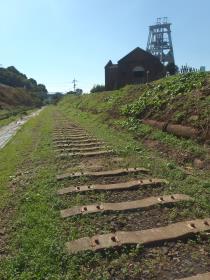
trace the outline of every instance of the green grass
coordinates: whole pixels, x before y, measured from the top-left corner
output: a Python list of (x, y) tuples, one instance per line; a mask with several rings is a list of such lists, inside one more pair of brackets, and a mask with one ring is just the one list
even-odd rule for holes
[(140, 122), (140, 118), (156, 119), (162, 121), (168, 121), (172, 123), (176, 123), (198, 128), (202, 133), (202, 138), (209, 129), (210, 121), (210, 92), (209, 87), (210, 81), (210, 77), (209, 73), (189, 73), (185, 75), (177, 75), (165, 78), (146, 85), (129, 85), (121, 89), (115, 91), (109, 92), (96, 93), (87, 95), (71, 97), (67, 96), (60, 102), (60, 106), (67, 111), (71, 108), (80, 112), (86, 112), (94, 115), (99, 119), (101, 123), (105, 123), (119, 130), (123, 127), (127, 130), (131, 131), (134, 137), (145, 139), (158, 140), (167, 149), (175, 149), (178, 153), (187, 152), (187, 158), (193, 161), (196, 156), (204, 160), (209, 160), (209, 155), (204, 147), (198, 141), (182, 139), (167, 133), (145, 125)]
[[(133, 164), (145, 167), (151, 169), (154, 176), (167, 179), (171, 184), (171, 190), (177, 192), (183, 192), (193, 196), (199, 201), (200, 198), (202, 208), (209, 213), (210, 209), (209, 200), (205, 193), (210, 177), (208, 171), (198, 171), (194, 170), (193, 176), (186, 177), (185, 172), (171, 159), (164, 158), (156, 151), (151, 152), (145, 148), (141, 141), (134, 139), (132, 132), (124, 130), (125, 131), (118, 131), (102, 122), (99, 116), (85, 112), (79, 112), (71, 107), (67, 110), (64, 110), (61, 104), (62, 111), (72, 120), (73, 120), (86, 129), (91, 133), (100, 139), (102, 139), (112, 146), (117, 153), (132, 159)], [(196, 193), (203, 193), (203, 196), (199, 198)]]
[[(60, 243), (59, 221), (57, 207), (58, 201), (57, 196), (53, 193), (56, 187), (55, 178), (55, 170), (54, 159), (52, 153), (52, 113), (50, 107), (41, 112), (40, 116), (29, 121), (1, 153), (0, 156), (4, 161), (4, 166), (1, 167), (1, 207), (11, 204), (19, 209), (13, 215), (10, 225), (13, 229), (10, 236), (10, 256), (2, 261), (0, 267), (0, 279), (46, 279), (47, 275), (54, 275), (52, 279), (58, 279), (61, 272), (60, 261), (62, 257), (62, 250)], [(18, 188), (13, 196), (6, 186), (8, 182), (8, 176), (13, 175), (17, 169), (25, 174), (24, 170), (30, 173), (27, 175), (23, 175), (22, 179), (26, 185), (19, 189)]]
[(149, 118), (174, 122), (193, 126), (203, 130), (204, 129), (209, 126), (210, 102), (210, 94), (209, 89), (210, 77), (210, 73), (190, 73), (183, 75), (177, 75), (169, 77), (144, 85), (128, 85), (118, 90), (107, 92), (89, 94), (77, 97), (66, 96), (61, 103), (63, 107), (67, 107), (71, 101), (71, 106), (82, 111), (86, 111), (103, 116), (106, 120), (111, 118), (118, 119), (121, 117)]
[[(19, 109), (21, 110), (13, 111), (9, 111), (9, 112), (4, 110), (7, 116), (8, 113), (8, 117), (4, 119), (0, 119), (0, 128), (4, 126), (9, 124), (10, 123), (19, 119), (23, 116), (27, 115), (31, 113), (37, 109)], [(3, 112), (2, 115), (4, 115)]]
[[(9, 225), (9, 256), (1, 260), (0, 267), (0, 280), (40, 280), (47, 279), (76, 280), (97, 279), (103, 280), (110, 279), (109, 269), (113, 269), (127, 275), (138, 275), (140, 267), (134, 258), (140, 255), (143, 249), (141, 246), (124, 248), (120, 250), (110, 250), (100, 253), (92, 253), (88, 252), (69, 256), (65, 253), (64, 242), (83, 236), (91, 235), (98, 231), (97, 226), (94, 222), (94, 217), (84, 216), (71, 218), (64, 221), (59, 218), (59, 210), (67, 207), (88, 203), (89, 198), (80, 194), (70, 197), (68, 201), (63, 200), (56, 195), (56, 190), (62, 186), (56, 182), (55, 176), (60, 168), (61, 163), (55, 161), (52, 142), (53, 115), (57, 109), (68, 118), (82, 126), (95, 136), (106, 141), (119, 155), (124, 157), (124, 165), (129, 164), (133, 166), (142, 166), (150, 169), (154, 177), (166, 178), (170, 183), (167, 193), (181, 192), (191, 195), (196, 201), (192, 208), (188, 208), (181, 214), (199, 217), (203, 217), (210, 214), (210, 202), (206, 194), (209, 190), (210, 181), (208, 172), (196, 172), (191, 176), (186, 176), (176, 163), (160, 156), (157, 152), (148, 151), (140, 141), (134, 139), (132, 132), (127, 130), (117, 130), (104, 123), (100, 116), (86, 112), (82, 112), (70, 105), (60, 104), (58, 108), (52, 106), (47, 108), (37, 117), (28, 122), (0, 154), (1, 161), (6, 165), (0, 167), (4, 175), (0, 173), (1, 183), (0, 191), (5, 199), (1, 199), (1, 207), (12, 204), (16, 210), (11, 215)], [(21, 187), (13, 194), (8, 190), (9, 176), (13, 175), (18, 171), (24, 172), (17, 186)], [(96, 200), (101, 201), (106, 198), (106, 194), (97, 194), (92, 194)], [(73, 167), (79, 163), (79, 158), (69, 163)], [(135, 264), (132, 270), (129, 265), (133, 259)], [(176, 218), (177, 212), (172, 211), (171, 216)], [(82, 182), (76, 181), (68, 181), (68, 184)], [(102, 230), (106, 233), (106, 224)], [(148, 267), (153, 265), (148, 261)]]
[(186, 139), (174, 136), (175, 135), (170, 134), (154, 128), (148, 125), (146, 125), (140, 122), (134, 118), (130, 116), (127, 120), (123, 120), (115, 121), (114, 124), (117, 127), (121, 127), (122, 129), (130, 131), (134, 137), (138, 137), (138, 138), (143, 140), (146, 139), (157, 140), (162, 144), (168, 147), (168, 149), (175, 150), (179, 152), (183, 151), (189, 153), (189, 157), (195, 158), (198, 157), (204, 159), (209, 159), (206, 148), (201, 145), (190, 139)]
[(9, 144), (7, 144), (5, 148), (0, 150), (0, 159), (1, 157), (0, 166), (0, 209), (5, 206), (7, 202), (7, 198), (9, 198), (12, 193), (11, 188), (8, 188), (8, 184), (10, 180), (10, 176), (14, 176), (15, 173), (21, 165), (31, 151), (33, 144), (33, 139), (36, 134), (36, 128), (38, 124), (38, 119), (32, 119), (22, 127), (17, 133), (15, 137), (10, 140)]
[[(140, 141), (134, 139), (132, 132), (124, 130), (117, 131), (117, 130), (104, 123), (99, 115), (92, 114), (89, 112), (82, 112), (70, 105), (64, 107), (61, 103), (60, 110), (73, 121), (89, 131), (89, 133), (94, 135), (100, 139), (105, 140), (108, 144), (112, 145), (115, 151), (120, 155), (124, 157), (125, 164), (130, 162), (130, 166), (142, 166), (150, 169), (153, 177), (165, 178), (171, 183), (165, 193), (184, 193), (189, 195), (194, 198), (195, 202), (193, 206), (183, 202), (183, 207), (178, 206), (171, 210), (170, 219), (176, 219), (177, 215), (181, 215), (187, 219), (192, 218), (199, 218), (209, 216), (210, 212), (210, 200), (208, 195), (209, 191), (210, 176), (208, 172), (198, 171), (194, 171), (192, 176), (186, 176), (185, 172), (172, 160), (166, 159), (157, 152), (148, 151)], [(129, 268), (129, 262), (141, 254), (141, 249), (135, 248), (125, 248), (119, 252), (116, 250), (107, 251), (104, 257), (103, 253), (94, 254), (88, 253), (80, 254), (69, 259), (69, 269), (67, 275), (69, 275), (67, 279), (86, 279), (111, 279), (108, 272), (111, 269), (123, 270), (126, 276), (129, 270), (129, 274), (138, 275), (138, 265), (131, 271)], [(67, 236), (70, 240), (84, 236), (90, 236), (99, 231), (98, 230), (93, 216), (92, 218), (84, 216), (80, 218), (72, 218), (68, 220), (68, 224), (64, 225), (65, 229), (71, 229), (71, 236)], [(78, 195), (71, 198), (65, 206), (73, 205), (79, 205), (89, 203), (88, 198)], [(84, 274), (75, 270), (75, 274), (72, 272), (77, 264), (80, 268), (80, 271), (85, 271)], [(96, 195), (96, 201), (103, 201), (103, 197)], [(106, 232), (106, 227), (101, 225), (101, 232)], [(78, 222), (82, 227), (82, 233), (80, 226), (78, 229)], [(96, 269), (91, 269), (92, 266)]]
[[(145, 112), (151, 111), (152, 115), (161, 115), (162, 111), (173, 110), (174, 103), (178, 103), (179, 100), (187, 100), (188, 103), (193, 101), (193, 103), (198, 102), (198, 97), (195, 101), (194, 95), (191, 93), (193, 90), (200, 89), (205, 85), (207, 78), (207, 73), (197, 72), (199, 73), (190, 73), (183, 75), (180, 74), (166, 78), (149, 85), (149, 88), (145, 90), (137, 101), (132, 104), (125, 105), (122, 109), (122, 113), (126, 115), (135, 117), (144, 116)], [(180, 108), (177, 110), (184, 109), (179, 103)], [(193, 96), (193, 99), (190, 97)]]

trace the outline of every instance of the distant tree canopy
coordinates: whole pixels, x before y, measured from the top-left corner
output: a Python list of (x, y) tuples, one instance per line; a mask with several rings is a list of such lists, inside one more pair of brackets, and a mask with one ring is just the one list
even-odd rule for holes
[(105, 86), (103, 85), (96, 84), (98, 85), (94, 85), (92, 89), (89, 91), (92, 93), (98, 92), (102, 92), (105, 91)]
[(56, 93), (49, 95), (49, 97), (51, 100), (50, 101), (52, 102), (49, 102), (56, 105), (59, 101), (60, 101), (63, 96), (63, 94), (59, 92), (56, 92)]
[(43, 105), (45, 100), (47, 100), (48, 96), (48, 92), (44, 84), (37, 84), (37, 82), (35, 79), (29, 78), (24, 74), (18, 71), (14, 66), (9, 66), (11, 67), (5, 68), (0, 67), (0, 83), (15, 88), (21, 88), (25, 90), (31, 96), (34, 101), (34, 105), (35, 104), (39, 106)]
[(82, 95), (83, 91), (82, 89), (78, 88), (76, 90), (76, 95)]
[(76, 93), (74, 91), (70, 91), (65, 94), (71, 95), (74, 95)]
[(31, 78), (28, 79), (26, 75), (18, 71), (14, 66), (11, 66), (7, 68), (0, 68), (0, 83), (10, 86), (15, 87), (20, 87), (31, 90), (31, 91), (43, 93), (47, 94), (47, 90), (46, 87), (42, 84), (37, 84), (36, 80), (35, 80)]
[(76, 92), (72, 91), (70, 91), (65, 94), (69, 95), (82, 95), (83, 91), (82, 89), (78, 88), (74, 91)]

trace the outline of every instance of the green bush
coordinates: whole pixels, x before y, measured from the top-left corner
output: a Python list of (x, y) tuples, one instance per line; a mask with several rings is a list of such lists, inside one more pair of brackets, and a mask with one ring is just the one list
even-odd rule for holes
[(188, 73), (184, 75), (179, 74), (179, 75), (169, 77), (155, 83), (151, 84), (149, 89), (144, 91), (138, 100), (134, 103), (123, 106), (121, 109), (122, 114), (128, 116), (139, 116), (152, 107), (154, 109), (160, 109), (164, 107), (168, 103), (173, 101), (177, 96), (182, 95), (188, 94), (195, 89), (200, 88), (204, 85), (206, 80), (207, 74), (202, 72), (196, 73)]

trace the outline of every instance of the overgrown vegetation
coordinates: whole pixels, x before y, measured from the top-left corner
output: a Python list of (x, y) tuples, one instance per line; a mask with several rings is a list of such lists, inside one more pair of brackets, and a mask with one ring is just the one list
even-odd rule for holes
[(37, 109), (35, 108), (31, 109), (23, 107), (21, 109), (21, 107), (14, 110), (2, 110), (0, 113), (0, 129), (3, 126), (7, 125), (12, 122), (22, 118), (23, 117), (29, 114), (35, 110)]
[[(175, 158), (181, 162), (189, 163), (198, 156), (201, 159), (210, 158), (206, 153), (206, 149), (197, 143), (192, 140), (179, 138), (167, 133), (160, 131), (162, 130), (157, 130), (150, 126), (144, 124), (140, 124), (138, 120), (133, 117), (129, 117), (128, 119), (124, 120), (115, 121), (114, 124), (117, 127), (121, 127), (125, 131), (129, 131), (135, 138), (147, 140), (148, 139), (152, 140), (157, 141), (161, 144), (163, 144), (165, 149), (170, 151), (172, 150), (177, 151)], [(161, 149), (160, 145), (159, 147), (160, 151)], [(177, 157), (181, 157), (180, 159)]]
[[(78, 205), (89, 204), (93, 201), (107, 201), (109, 194), (91, 192), (91, 195), (76, 194), (63, 199), (57, 196), (56, 190), (64, 186), (84, 184), (85, 179), (68, 181), (61, 184), (56, 182), (55, 174), (62, 172), (60, 168), (69, 168), (77, 171), (81, 163), (81, 159), (77, 158), (67, 162), (56, 160), (52, 142), (53, 120), (53, 114), (58, 114), (57, 110), (67, 118), (83, 127), (91, 134), (107, 143), (123, 159), (122, 163), (114, 163), (113, 156), (104, 158), (102, 167), (110, 161), (108, 168), (113, 168), (114, 164), (118, 166), (140, 166), (150, 169), (151, 173), (149, 176), (166, 179), (170, 184), (160, 192), (161, 194), (176, 193), (185, 193), (194, 198), (194, 202), (184, 203), (169, 208), (167, 219), (171, 222), (181, 219), (201, 218), (209, 216), (210, 212), (209, 193), (210, 181), (209, 172), (205, 170), (191, 170), (191, 175), (187, 175), (184, 169), (178, 165), (176, 161), (157, 150), (145, 149), (144, 139), (149, 137), (153, 140), (157, 140), (170, 146), (172, 150), (184, 157), (183, 151), (199, 156), (204, 157), (206, 150), (201, 146), (190, 140), (180, 139), (139, 123), (139, 114), (132, 115), (121, 113), (126, 104), (138, 102), (141, 95), (146, 91), (151, 90), (151, 85), (143, 85), (141, 86), (128, 86), (115, 92), (77, 96), (67, 96), (56, 106), (52, 106), (44, 110), (39, 117), (28, 122), (23, 128), (0, 154), (2, 165), (0, 169), (0, 208), (6, 212), (9, 218), (9, 240), (7, 240), (9, 247), (8, 255), (1, 259), (0, 270), (0, 279), (5, 280), (53, 279), (70, 280), (78, 279), (83, 280), (89, 279), (108, 280), (118, 277), (120, 279), (141, 279), (142, 273), (147, 270), (150, 275), (156, 274), (155, 268), (164, 257), (167, 259), (167, 254), (156, 248), (157, 256), (154, 257), (152, 250), (137, 246), (130, 246), (119, 249), (93, 253), (89, 252), (68, 256), (65, 251), (65, 241), (91, 235), (110, 232), (110, 223), (106, 223), (106, 217), (119, 217), (119, 213), (104, 215), (84, 215), (63, 220), (59, 219), (59, 210)], [(196, 86), (196, 94), (202, 92), (203, 100), (205, 104), (208, 91), (208, 76), (201, 89)], [(187, 247), (193, 242), (193, 248), (198, 247), (196, 258), (199, 258), (200, 235), (198, 238), (187, 243)], [(152, 108), (147, 107), (149, 112), (158, 118), (162, 115), (160, 107), (154, 115)], [(177, 102), (177, 98), (168, 100), (171, 105)], [(154, 83), (154, 88), (160, 83), (167, 82), (163, 80)], [(142, 195), (144, 190), (139, 190), (138, 194)], [(186, 243), (180, 245), (182, 251)], [(54, 120), (58, 119), (58, 115), (54, 115)], [(209, 246), (206, 239), (205, 248)], [(17, 209), (10, 214), (11, 209)], [(176, 110), (175, 114), (182, 113)], [(189, 96), (194, 92), (188, 92)]]
[(3, 110), (10, 110), (14, 111), (14, 109), (17, 110), (21, 107), (38, 107), (42, 105), (43, 104), (43, 100), (40, 96), (33, 92), (30, 92), (24, 89), (18, 88), (9, 87), (1, 86), (0, 84), (0, 105), (1, 115), (3, 115)]
[[(105, 119), (114, 118), (115, 119), (131, 116), (137, 118), (150, 118), (158, 120), (170, 121), (176, 123), (185, 124), (200, 128), (209, 127), (210, 122), (209, 118), (210, 114), (210, 75), (206, 73), (197, 72), (195, 73), (179, 74), (156, 81), (146, 85), (129, 85), (121, 89), (115, 91), (90, 94), (80, 97), (72, 97), (73, 106), (76, 108), (94, 113), (103, 115)], [(70, 97), (66, 97), (63, 102), (66, 103)]]
[(127, 116), (140, 117), (144, 117), (149, 110), (151, 114), (158, 113), (163, 110), (169, 110), (168, 106), (172, 105), (180, 97), (181, 100), (185, 99), (190, 98), (191, 93), (193, 90), (200, 89), (204, 86), (207, 78), (207, 74), (202, 72), (197, 73), (190, 73), (183, 75), (177, 75), (166, 78), (159, 82), (152, 83), (149, 87), (149, 89), (144, 90), (138, 100), (132, 104), (125, 105), (122, 109), (122, 113)]
[[(164, 193), (185, 193), (192, 196), (196, 201), (191, 208), (183, 204), (169, 209), (169, 220), (173, 221), (180, 216), (186, 219), (190, 217), (204, 217), (210, 214), (209, 199), (206, 194), (209, 190), (209, 175), (206, 171), (201, 174), (195, 171), (192, 176), (187, 176), (174, 161), (166, 159), (155, 152), (148, 151), (138, 139), (134, 139), (129, 130), (117, 131), (103, 122), (99, 115), (78, 111), (73, 105), (62, 102), (58, 106), (45, 109), (37, 118), (30, 120), (0, 154), (1, 158), (0, 177), (0, 206), (7, 214), (9, 239), (7, 240), (9, 247), (8, 255), (1, 259), (0, 266), (0, 280), (36, 280), (49, 279), (72, 280), (76, 279), (84, 280), (88, 279), (109, 280), (116, 276), (120, 279), (139, 279), (143, 269), (153, 273), (154, 263), (160, 261), (159, 255), (155, 259), (151, 254), (145, 259), (144, 255), (147, 251), (141, 246), (129, 246), (124, 248), (95, 253), (87, 252), (75, 255), (68, 256), (65, 251), (65, 241), (98, 233), (107, 233), (111, 224), (99, 223), (99, 219), (105, 219), (106, 215), (84, 215), (80, 217), (73, 217), (63, 221), (59, 216), (59, 210), (68, 207), (87, 204), (93, 201), (105, 201), (109, 196), (105, 193), (93, 193), (89, 195), (76, 194), (63, 199), (57, 196), (56, 190), (62, 187), (60, 183), (56, 183), (55, 174), (61, 171), (62, 166), (67, 164), (55, 159), (52, 142), (53, 116), (58, 109), (68, 118), (79, 124), (96, 137), (105, 141), (112, 146), (119, 156), (123, 157), (122, 166), (142, 166), (151, 170), (151, 176), (167, 179), (170, 183)], [(71, 168), (76, 168), (81, 162), (80, 158), (68, 162)], [(66, 181), (66, 186), (85, 183), (82, 181)], [(193, 244), (199, 244), (199, 237)], [(111, 155), (110, 165), (114, 164)], [(104, 158), (104, 164), (109, 159)], [(56, 114), (53, 119), (58, 119)], [(115, 213), (114, 218), (119, 215)]]
[(9, 120), (16, 115), (32, 108), (39, 107), (47, 103), (48, 95), (47, 90), (45, 86), (41, 84), (37, 84), (36, 80), (32, 79), (33, 78), (28, 79), (26, 75), (21, 73), (20, 73), (15, 67), (11, 66), (7, 68), (0, 68), (0, 120), (5, 119)]
[(36, 80), (31, 78), (26, 78), (28, 77), (24, 74), (18, 71), (14, 66), (9, 66), (11, 67), (3, 68), (1, 66), (0, 71), (0, 83), (13, 87), (18, 87), (25, 88), (32, 91), (42, 93), (42, 94), (47, 93), (47, 89), (46, 89), (45, 85), (41, 84), (37, 84)]
[(98, 85), (94, 85), (92, 89), (89, 91), (92, 93), (99, 92), (103, 92), (105, 90), (105, 86), (104, 85), (96, 84)]
[[(210, 77), (209, 73), (196, 72), (196, 73), (179, 74), (156, 81), (149, 84), (139, 85), (129, 85), (121, 89), (115, 91), (90, 94), (79, 97), (65, 97), (60, 104), (66, 111), (70, 107), (81, 111), (96, 115), (101, 121), (119, 130), (128, 130), (132, 133), (134, 137), (141, 139), (141, 141), (148, 139), (156, 141), (163, 145), (163, 151), (175, 149), (180, 158), (187, 162), (192, 161), (197, 157), (209, 159), (208, 153), (206, 153), (206, 149), (199, 145), (194, 141), (181, 139), (150, 127), (141, 123), (141, 119), (145, 119), (149, 118), (162, 121), (185, 125), (197, 128), (204, 134), (209, 131), (210, 123)], [(183, 153), (188, 155), (181, 156)]]

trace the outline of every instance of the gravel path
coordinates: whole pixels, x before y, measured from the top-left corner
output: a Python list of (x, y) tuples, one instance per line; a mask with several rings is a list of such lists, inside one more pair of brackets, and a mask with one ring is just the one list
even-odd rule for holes
[(38, 111), (32, 113), (32, 114), (25, 116), (22, 118), (16, 121), (12, 122), (9, 124), (0, 128), (0, 149), (4, 148), (5, 146), (8, 142), (26, 122), (33, 117), (37, 116), (43, 109), (44, 108), (37, 110)]

